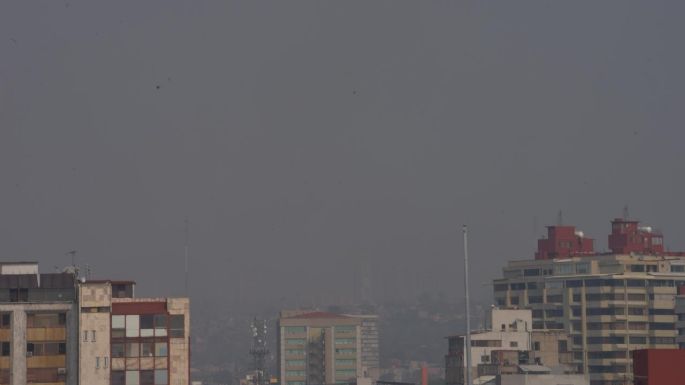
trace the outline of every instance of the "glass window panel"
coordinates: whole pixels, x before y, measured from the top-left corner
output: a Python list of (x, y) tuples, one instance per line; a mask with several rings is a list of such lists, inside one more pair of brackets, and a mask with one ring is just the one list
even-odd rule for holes
[(157, 328), (162, 328), (166, 329), (167, 327), (167, 316), (163, 314), (157, 314), (159, 315), (154, 315), (154, 327)]
[(123, 315), (116, 315), (112, 316), (112, 329), (125, 329), (125, 316)]
[(111, 377), (111, 385), (126, 385), (125, 376), (125, 372), (123, 371), (112, 371), (110, 375)]
[(124, 357), (125, 353), (125, 348), (123, 343), (112, 343), (112, 347), (111, 349), (112, 353), (112, 357)]
[(140, 385), (154, 385), (154, 371), (152, 370), (142, 370), (140, 373)]
[(155, 370), (155, 375), (154, 373), (155, 379), (155, 385), (167, 385), (168, 383), (168, 375), (167, 370)]
[(167, 329), (155, 329), (155, 336), (160, 337), (166, 337), (168, 333), (167, 334)]
[(139, 330), (140, 320), (139, 315), (127, 315), (126, 318), (126, 336), (129, 337), (138, 337), (139, 335)]
[(152, 357), (153, 355), (154, 343), (150, 342), (144, 342), (142, 343), (141, 344), (141, 357)]
[(140, 318), (140, 328), (143, 329), (152, 329), (154, 326), (154, 316), (152, 315), (141, 315)]
[(167, 342), (158, 342), (156, 343), (155, 344), (155, 356), (160, 357), (166, 357), (168, 354)]
[(139, 371), (126, 371), (126, 385), (140, 385), (139, 380)]
[(154, 329), (141, 329), (140, 332), (140, 337), (153, 337), (154, 335)]
[(139, 352), (140, 346), (139, 348), (139, 343), (134, 343), (130, 342), (126, 344), (126, 356), (129, 357), (137, 357), (139, 356)]

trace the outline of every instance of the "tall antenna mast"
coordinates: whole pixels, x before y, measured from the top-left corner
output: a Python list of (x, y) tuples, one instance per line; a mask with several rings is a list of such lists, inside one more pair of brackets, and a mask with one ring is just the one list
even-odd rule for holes
[(184, 220), (185, 230), (185, 246), (184, 250), (185, 258), (184, 257), (185, 267), (184, 271), (185, 273), (185, 294), (187, 298), (189, 295), (189, 221), (187, 215)]
[(465, 343), (466, 369), (466, 385), (472, 385), (471, 360), (471, 337), (470, 314), (469, 278), (468, 257), (468, 233), (467, 226), (463, 225), (464, 256), (464, 274), (465, 296), (466, 318), (466, 334)]

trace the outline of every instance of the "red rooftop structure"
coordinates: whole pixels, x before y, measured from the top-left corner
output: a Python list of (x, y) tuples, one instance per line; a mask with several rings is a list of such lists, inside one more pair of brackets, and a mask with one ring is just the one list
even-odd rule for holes
[(555, 226), (547, 226), (547, 238), (538, 239), (538, 249), (535, 255), (535, 259), (542, 260), (565, 258), (577, 255), (590, 255), (594, 254), (593, 239), (585, 237), (582, 231), (576, 231), (575, 226), (566, 226), (559, 225)]
[(627, 254), (631, 253), (646, 254), (664, 254), (663, 236), (659, 233), (653, 231), (651, 227), (643, 226), (639, 226), (639, 221), (617, 218), (612, 221), (612, 232), (608, 238), (609, 247), (614, 254)]
[(685, 381), (683, 378), (685, 363), (685, 349), (644, 349), (632, 351), (633, 363), (633, 376), (635, 385), (672, 385), (681, 384)]

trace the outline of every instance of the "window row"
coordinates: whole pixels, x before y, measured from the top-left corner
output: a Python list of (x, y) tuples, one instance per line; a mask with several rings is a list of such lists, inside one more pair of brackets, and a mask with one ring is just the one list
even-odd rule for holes
[(27, 350), (26, 352), (27, 356), (41, 356), (62, 355), (66, 354), (66, 342), (28, 342), (27, 345)]
[(158, 314), (154, 315), (112, 315), (112, 338), (131, 337), (137, 337), (168, 336), (174, 338), (184, 338), (185, 320), (183, 315), (173, 315)]
[(112, 356), (117, 358), (122, 357), (132, 358), (137, 357), (164, 357), (168, 356), (168, 346), (167, 342), (127, 342), (123, 343), (111, 343), (111, 352)]
[(114, 371), (111, 372), (111, 385), (168, 385), (168, 370), (142, 370)]

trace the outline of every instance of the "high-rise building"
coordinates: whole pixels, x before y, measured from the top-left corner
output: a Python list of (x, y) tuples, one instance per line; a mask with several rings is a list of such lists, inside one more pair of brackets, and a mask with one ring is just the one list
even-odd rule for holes
[(278, 323), (278, 353), (279, 375), (281, 385), (312, 385), (356, 382), (358, 378), (364, 377), (362, 368), (363, 358), (362, 354), (363, 348), (362, 327), (363, 319), (359, 317), (322, 312), (282, 311)]
[(503, 270), (503, 278), (494, 280), (494, 295), (496, 304), (501, 307), (532, 309), (532, 329), (565, 330), (570, 336), (570, 350), (578, 370), (588, 376), (591, 385), (623, 385), (632, 383), (632, 362), (629, 352), (635, 349), (676, 347), (676, 326), (675, 299), (678, 287), (685, 285), (685, 255), (664, 250), (662, 235), (648, 227), (641, 227), (638, 222), (625, 219), (612, 220), (612, 231), (609, 239), (610, 253), (595, 253), (590, 242), (584, 242), (585, 236), (570, 226), (548, 226), (548, 238), (539, 243), (535, 260), (510, 261)]
[(101, 385), (187, 385), (189, 381), (189, 317), (188, 298), (134, 298), (134, 282), (98, 281), (77, 280), (76, 268), (69, 268), (60, 273), (40, 274), (36, 262), (0, 263), (0, 384), (23, 385), (27, 384), (74, 385), (78, 384)]

